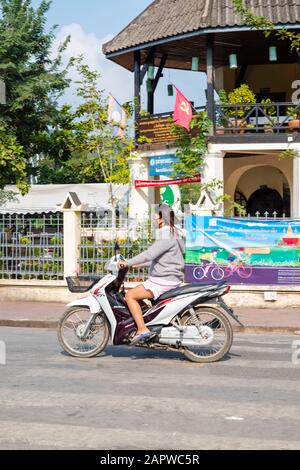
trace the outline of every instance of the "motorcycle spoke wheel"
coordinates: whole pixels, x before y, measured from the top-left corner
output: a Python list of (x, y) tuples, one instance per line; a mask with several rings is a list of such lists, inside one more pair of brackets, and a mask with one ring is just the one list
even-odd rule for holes
[(233, 334), (232, 327), (227, 317), (219, 309), (207, 307), (195, 307), (195, 318), (192, 318), (191, 314), (188, 312), (181, 317), (180, 324), (183, 326), (195, 326), (199, 327), (204, 325), (210, 327), (214, 332), (212, 343), (205, 345), (186, 346), (183, 351), (184, 355), (191, 361), (201, 363), (215, 362), (221, 359), (230, 350), (233, 339)]
[(72, 307), (66, 311), (59, 323), (57, 332), (59, 343), (66, 352), (75, 357), (93, 357), (100, 353), (107, 345), (109, 338), (109, 330), (107, 321), (103, 315), (98, 315), (94, 324), (92, 324), (86, 338), (82, 339), (80, 336), (91, 316), (90, 309), (83, 307)]

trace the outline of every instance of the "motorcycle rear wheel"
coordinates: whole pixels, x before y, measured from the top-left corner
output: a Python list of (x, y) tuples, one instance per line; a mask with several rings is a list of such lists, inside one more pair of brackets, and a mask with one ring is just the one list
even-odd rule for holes
[[(224, 357), (229, 351), (232, 345), (233, 339), (233, 330), (230, 322), (223, 312), (216, 308), (213, 307), (198, 306), (194, 307), (198, 322), (193, 321), (190, 313), (186, 312), (180, 319), (180, 324), (185, 326), (192, 325), (200, 326), (204, 324), (211, 326), (214, 331), (214, 338), (213, 343), (206, 346), (189, 347), (184, 347), (182, 352), (191, 362), (202, 363), (209, 363), (218, 361)], [(218, 341), (217, 336), (222, 343), (217, 349)], [(217, 329), (212, 325), (218, 325)]]
[[(74, 357), (88, 358), (95, 357), (103, 351), (107, 345), (109, 340), (109, 328), (107, 320), (103, 315), (99, 314), (95, 323), (92, 327), (87, 340), (82, 340), (76, 335), (80, 328), (84, 328), (85, 323), (91, 317), (90, 309), (87, 307), (76, 306), (78, 307), (71, 307), (66, 310), (59, 322), (57, 330), (57, 334), (58, 340), (63, 350)], [(93, 342), (94, 336), (96, 338)]]

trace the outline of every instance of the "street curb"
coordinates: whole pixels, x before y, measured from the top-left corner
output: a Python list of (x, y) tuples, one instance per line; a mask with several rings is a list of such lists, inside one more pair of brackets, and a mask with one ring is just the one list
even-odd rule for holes
[(56, 329), (58, 324), (58, 321), (36, 320), (12, 320), (0, 319), (0, 327), (10, 327), (31, 328), (41, 328)]
[[(300, 335), (300, 327), (294, 326), (296, 327), (288, 326), (290, 327), (262, 326), (245, 326), (247, 327), (233, 326), (234, 333), (257, 334), (269, 334), (273, 333), (286, 334), (293, 334)], [(0, 319), (0, 327), (32, 328), (56, 329), (59, 321), (51, 320), (31, 320), (27, 319), (17, 320)]]

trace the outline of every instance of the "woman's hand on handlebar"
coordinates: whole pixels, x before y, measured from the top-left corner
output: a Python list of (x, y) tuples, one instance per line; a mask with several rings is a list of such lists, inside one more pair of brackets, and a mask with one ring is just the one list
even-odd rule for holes
[(123, 260), (119, 260), (117, 264), (118, 269), (123, 269), (128, 267), (128, 265), (127, 261)]

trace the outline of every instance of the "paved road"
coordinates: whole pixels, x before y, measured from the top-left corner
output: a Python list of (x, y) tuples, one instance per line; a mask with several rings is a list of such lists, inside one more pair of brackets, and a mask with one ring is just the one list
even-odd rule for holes
[(74, 359), (62, 353), (59, 349), (54, 331), (45, 329), (0, 328), (0, 340), (5, 341), (7, 349), (7, 364), (0, 366), (0, 449), (237, 449), (300, 449), (299, 428), (300, 365), (293, 364), (291, 360), (293, 340), (300, 340), (300, 336), (270, 335), (236, 335), (230, 357), (218, 363), (207, 365), (197, 365), (189, 362), (179, 354), (151, 351), (135, 348), (109, 347), (103, 355), (94, 359)]
[[(60, 303), (38, 302), (0, 302), (0, 326), (6, 326), (14, 327), (18, 326), (47, 327), (52, 327), (61, 317), (66, 307), (65, 304)], [(266, 308), (262, 309), (254, 308), (240, 308), (236, 307), (234, 310), (246, 328), (256, 328), (268, 330), (274, 330), (274, 333), (283, 332), (292, 334), (296, 331), (300, 331), (300, 323), (299, 308)], [(250, 334), (254, 331), (248, 331)], [(232, 323), (236, 326), (235, 322)]]

